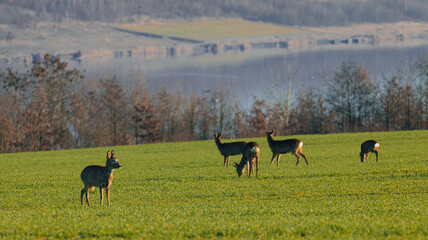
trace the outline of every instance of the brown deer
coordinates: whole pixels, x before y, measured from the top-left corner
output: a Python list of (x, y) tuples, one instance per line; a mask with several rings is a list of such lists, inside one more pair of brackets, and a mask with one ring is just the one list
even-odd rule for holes
[(296, 155), (297, 161), (296, 166), (297, 166), (300, 160), (300, 156), (302, 156), (305, 160), (307, 165), (309, 165), (307, 159), (305, 155), (302, 151), (303, 142), (302, 142), (297, 139), (289, 139), (280, 141), (276, 141), (273, 139), (274, 129), (270, 132), (266, 131), (267, 138), (268, 144), (273, 154), (270, 164), (271, 166), (276, 156), (277, 158), (277, 167), (279, 167), (279, 163), (281, 154), (285, 154), (289, 152), (291, 152), (295, 157)]
[(230, 156), (233, 155), (243, 154), (243, 149), (246, 143), (242, 141), (238, 142), (225, 143), (221, 143), (222, 132), (218, 133), (219, 134), (214, 133), (215, 141), (216, 144), (220, 152), (224, 157), (224, 166), (226, 169), (229, 165)]
[(121, 168), (121, 165), (118, 160), (114, 151), (114, 150), (107, 152), (107, 159), (105, 167), (96, 165), (87, 166), (81, 173), (81, 178), (84, 184), (84, 188), (81, 191), (81, 205), (84, 205), (83, 198), (84, 194), (86, 194), (86, 202), (90, 207), (89, 196), (89, 190), (93, 190), (95, 187), (99, 187), (100, 191), (100, 205), (102, 205), (103, 199), (103, 188), (107, 189), (106, 190), (107, 205), (110, 206), (109, 191), (109, 187), (111, 186), (113, 179), (113, 172), (115, 168)]
[(376, 162), (378, 162), (378, 149), (380, 145), (379, 143), (374, 140), (367, 140), (361, 144), (361, 150), (360, 154), (361, 162), (363, 162), (363, 163), (368, 161), (368, 153), (371, 152), (375, 153), (376, 157)]
[(235, 167), (239, 177), (244, 173), (244, 168), (247, 167), (247, 175), (249, 178), (252, 172), (254, 175), (254, 164), (256, 164), (256, 177), (258, 177), (259, 158), (260, 154), (260, 149), (258, 144), (254, 142), (250, 142), (245, 145), (243, 152), (241, 161), (239, 165), (235, 162)]

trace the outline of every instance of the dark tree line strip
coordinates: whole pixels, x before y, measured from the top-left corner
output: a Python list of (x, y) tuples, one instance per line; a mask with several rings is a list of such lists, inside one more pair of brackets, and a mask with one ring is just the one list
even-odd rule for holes
[(189, 96), (165, 87), (156, 92), (149, 93), (141, 83), (127, 88), (115, 76), (98, 79), (85, 79), (79, 71), (67, 69), (67, 63), (46, 54), (40, 63), (36, 63), (27, 71), (22, 74), (9, 69), (0, 73), (0, 152), (12, 152), (80, 148), (117, 145), (125, 145), (172, 141), (186, 141), (212, 138), (212, 132), (222, 131), (227, 138), (262, 137), (267, 129), (275, 129), (277, 135), (369, 131), (387, 131), (421, 129), (428, 129), (428, 54), (424, 54), (416, 61), (401, 69), (394, 74), (372, 82), (367, 71), (353, 62), (344, 62), (325, 80), (324, 89), (309, 89), (299, 92), (291, 104), (289, 111), (287, 101), (270, 102), (255, 97), (252, 105), (247, 109), (242, 108), (224, 88), (213, 91), (207, 96), (201, 97), (194, 93)]
[[(172, 0), (155, 1), (151, 0), (61, 0), (0, 0), (0, 23), (7, 24), (14, 24), (20, 27), (29, 27), (40, 21), (51, 19), (57, 22), (71, 20), (114, 22), (118, 21), (125, 21), (132, 22), (134, 17), (145, 16), (164, 19), (192, 19), (200, 17), (229, 18), (241, 18), (256, 21), (260, 21), (291, 26), (341, 26), (362, 23), (386, 23), (402, 21), (428, 21), (428, 5), (425, 0), (355, 0), (350, 1), (328, 0), (319, 1), (311, 0), (223, 0), (183, 0), (179, 2)], [(30, 15), (26, 9), (32, 10), (35, 14)]]

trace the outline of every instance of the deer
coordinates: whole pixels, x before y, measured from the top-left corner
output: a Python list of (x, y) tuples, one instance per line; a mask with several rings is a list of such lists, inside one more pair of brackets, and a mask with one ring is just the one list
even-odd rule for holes
[(244, 172), (245, 167), (247, 167), (247, 175), (249, 178), (252, 172), (254, 175), (254, 165), (256, 165), (256, 177), (258, 178), (259, 159), (260, 153), (260, 149), (259, 145), (255, 142), (248, 142), (244, 147), (241, 160), (239, 164), (239, 166), (235, 161), (235, 166), (238, 176), (240, 177)]
[(373, 140), (367, 140), (361, 144), (361, 150), (360, 154), (361, 162), (364, 163), (368, 161), (368, 154), (371, 152), (375, 153), (376, 157), (376, 162), (378, 162), (378, 149), (380, 145), (377, 141)]
[(230, 156), (233, 155), (238, 155), (243, 153), (243, 149), (246, 144), (246, 142), (240, 141), (239, 142), (223, 143), (221, 142), (222, 132), (217, 133), (219, 134), (214, 133), (215, 141), (216, 144), (220, 152), (224, 157), (224, 168), (228, 168), (229, 164)]
[(119, 169), (122, 167), (113, 149), (112, 151), (107, 151), (107, 157), (106, 166), (91, 165), (84, 168), (80, 175), (82, 180), (84, 184), (84, 188), (81, 191), (81, 205), (84, 205), (83, 195), (86, 194), (86, 201), (89, 207), (91, 205), (89, 199), (89, 190), (94, 190), (95, 187), (99, 187), (100, 191), (100, 206), (103, 202), (103, 188), (107, 189), (106, 190), (107, 205), (110, 206), (109, 189), (112, 183), (113, 179), (113, 173), (114, 169)]
[(309, 165), (307, 158), (303, 152), (302, 153), (303, 142), (297, 139), (290, 139), (277, 141), (273, 139), (273, 135), (275, 130), (269, 131), (271, 132), (266, 131), (267, 138), (268, 144), (273, 154), (270, 164), (271, 166), (276, 156), (277, 158), (277, 167), (279, 167), (279, 163), (281, 154), (285, 154), (291, 152), (297, 159), (296, 167), (298, 165), (300, 160), (300, 156), (304, 158), (306, 162), (307, 165)]

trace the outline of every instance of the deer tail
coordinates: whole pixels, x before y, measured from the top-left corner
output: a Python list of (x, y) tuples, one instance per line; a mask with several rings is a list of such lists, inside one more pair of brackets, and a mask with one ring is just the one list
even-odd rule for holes
[(260, 150), (258, 147), (254, 146), (253, 149), (252, 147), (250, 151), (253, 153), (259, 152)]

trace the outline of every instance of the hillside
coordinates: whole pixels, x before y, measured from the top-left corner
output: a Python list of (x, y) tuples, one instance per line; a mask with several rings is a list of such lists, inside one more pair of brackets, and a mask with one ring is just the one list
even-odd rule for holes
[(237, 0), (233, 1), (213, 0), (183, 0), (178, 3), (173, 0), (154, 1), (150, 0), (122, 0), (119, 5), (116, 0), (72, 0), (67, 1), (61, 0), (0, 0), (0, 23), (17, 25), (21, 27), (28, 27), (40, 21), (52, 20), (58, 22), (70, 20), (131, 23), (137, 21), (141, 17), (146, 16), (152, 19), (163, 19), (171, 21), (177, 21), (182, 20), (189, 21), (203, 17), (216, 18), (240, 18), (252, 21), (259, 21), (278, 25), (318, 27), (323, 26), (349, 26), (357, 24), (374, 23), (380, 24), (407, 21), (428, 22), (428, 6), (425, 0), (297, 0), (267, 0), (263, 1), (257, 0)]
[[(0, 40), (0, 63), (5, 64), (31, 62), (38, 59), (45, 53), (60, 55), (66, 60), (71, 59), (89, 61), (103, 61), (115, 57), (141, 57), (145, 58), (162, 57), (169, 55), (188, 55), (210, 53), (219, 53), (227, 51), (245, 51), (270, 48), (294, 51), (320, 49), (324, 48), (331, 49), (355, 47), (392, 46), (410, 46), (428, 43), (428, 25), (423, 23), (409, 22), (403, 22), (388, 24), (366, 24), (347, 27), (329, 27), (319, 28), (299, 27), (293, 28), (304, 34), (295, 34), (273, 33), (263, 36), (253, 37), (237, 36), (225, 39), (207, 39), (195, 42), (161, 36), (153, 37), (118, 30), (117, 26), (123, 26), (115, 24), (98, 22), (68, 21), (59, 24), (50, 21), (37, 23), (34, 27), (22, 29), (13, 25), (0, 25), (2, 33), (11, 33), (11, 39)], [(125, 26), (142, 26), (147, 25), (156, 26), (157, 22), (146, 19), (140, 22)], [(213, 20), (206, 19), (199, 19), (198, 25), (208, 25)], [(260, 23), (247, 21), (243, 21), (249, 28)], [(240, 19), (229, 19), (228, 21), (241, 21)], [(166, 25), (175, 23), (164, 22)], [(265, 25), (274, 27), (274, 25)]]

